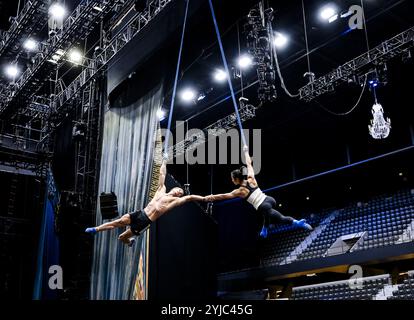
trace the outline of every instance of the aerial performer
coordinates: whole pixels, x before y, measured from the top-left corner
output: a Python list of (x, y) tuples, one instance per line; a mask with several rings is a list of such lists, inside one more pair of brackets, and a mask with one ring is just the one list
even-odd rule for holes
[(205, 201), (204, 197), (193, 195), (184, 196), (184, 190), (178, 187), (173, 188), (168, 192), (166, 192), (165, 180), (167, 171), (166, 168), (166, 160), (164, 157), (160, 170), (158, 188), (153, 198), (144, 209), (123, 215), (122, 217), (113, 221), (105, 223), (99, 226), (85, 229), (86, 233), (95, 234), (99, 232), (130, 226), (130, 228), (120, 235), (118, 239), (124, 243), (130, 245), (134, 243), (133, 235), (137, 236), (152, 223), (171, 210), (186, 203), (193, 201)]
[(280, 212), (275, 209), (276, 201), (273, 197), (268, 196), (261, 191), (255, 178), (254, 170), (252, 164), (252, 160), (249, 154), (248, 148), (246, 145), (243, 149), (245, 154), (247, 169), (247, 176), (245, 172), (246, 167), (242, 167), (239, 169), (231, 172), (231, 177), (232, 181), (238, 188), (229, 193), (224, 194), (212, 195), (205, 197), (205, 201), (213, 202), (216, 201), (227, 200), (235, 198), (241, 198), (253, 206), (259, 213), (263, 215), (264, 220), (264, 224), (260, 233), (260, 237), (267, 238), (269, 225), (278, 222), (294, 225), (294, 226), (308, 230), (313, 230), (313, 228), (307, 223), (305, 219), (297, 220), (291, 217), (282, 215)]

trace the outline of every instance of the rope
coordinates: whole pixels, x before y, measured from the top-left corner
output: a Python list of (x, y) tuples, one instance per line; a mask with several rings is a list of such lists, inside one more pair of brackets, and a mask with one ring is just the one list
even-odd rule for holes
[(310, 53), (309, 48), (308, 37), (307, 28), (306, 15), (304, 3), (304, 0), (302, 0), (302, 10), (304, 29), (305, 40), (306, 50), (306, 55), (308, 68), (308, 72), (311, 73)]
[[(365, 77), (364, 85), (359, 97), (356, 103), (348, 112), (342, 113), (336, 113), (330, 110), (325, 107), (319, 102), (316, 100), (314, 100), (320, 108), (333, 115), (338, 116), (346, 116), (352, 113), (359, 105), (366, 89), (367, 78), (367, 74)], [(374, 89), (375, 91), (375, 88)], [(376, 99), (376, 96), (375, 97)]]
[[(297, 98), (301, 95), (299, 93), (295, 94), (292, 94), (288, 89), (285, 83), (283, 76), (281, 72), (278, 56), (276, 46), (272, 46), (274, 47), (270, 50), (274, 53), (273, 54), (274, 58), (277, 72), (280, 82), (282, 88), (285, 92), (290, 98)], [(270, 38), (272, 43), (274, 42), (273, 31), (272, 31), (270, 35)]]
[(164, 149), (164, 159), (168, 158), (168, 145), (170, 136), (170, 132), (175, 101), (178, 81), (182, 55), (184, 40), (187, 21), (189, 4), (190, 0), (186, 0), (186, 7), (185, 12), (182, 32), (179, 52), (177, 64), (174, 84), (172, 97), (169, 114), (167, 129), (165, 140)]
[(209, 4), (213, 20), (216, 33), (220, 49), (222, 59), (225, 69), (227, 75), (227, 79), (230, 90), (234, 108), (235, 110), (236, 115), (239, 128), (243, 143), (244, 146), (247, 146), (246, 139), (244, 133), (242, 124), (239, 112), (236, 98), (231, 80), (229, 69), (226, 57), (224, 51), (223, 44), (221, 38), (220, 32), (218, 26), (217, 20), (215, 14), (214, 8), (212, 2), (212, 0), (209, 0)]

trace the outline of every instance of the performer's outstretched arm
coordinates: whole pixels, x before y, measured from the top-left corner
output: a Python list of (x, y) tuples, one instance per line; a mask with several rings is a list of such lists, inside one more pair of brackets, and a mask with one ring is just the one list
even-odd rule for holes
[(205, 201), (205, 197), (204, 197), (197, 195), (188, 195), (177, 199), (177, 201), (176, 205), (182, 205), (188, 202), (197, 201), (201, 201), (199, 202)]
[(244, 149), (244, 154), (246, 159), (247, 171), (247, 178), (250, 178), (254, 179), (254, 169), (252, 164), (252, 160), (249, 154), (249, 150), (247, 146), (244, 146), (243, 151)]
[(165, 182), (167, 171), (166, 164), (167, 166), (167, 161), (164, 159), (161, 165), (160, 170), (159, 177), (158, 188), (159, 190), (165, 187)]
[(211, 202), (219, 201), (224, 200), (228, 200), (236, 198), (240, 196), (240, 191), (237, 189), (229, 193), (224, 194), (220, 194), (207, 196), (205, 198), (206, 201)]

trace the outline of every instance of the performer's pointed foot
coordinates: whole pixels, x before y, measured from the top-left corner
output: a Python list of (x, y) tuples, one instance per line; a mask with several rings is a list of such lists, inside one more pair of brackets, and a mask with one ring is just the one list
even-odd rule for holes
[(263, 226), (263, 227), (260, 233), (260, 237), (265, 238), (267, 238), (268, 234), (268, 230), (267, 227)]
[(84, 231), (87, 233), (89, 233), (93, 235), (97, 233), (97, 229), (93, 227), (94, 228), (88, 228)]
[(298, 226), (296, 227), (302, 228), (306, 230), (312, 231), (313, 230), (312, 226), (307, 223), (305, 219), (301, 219), (300, 221), (296, 220), (294, 221), (294, 225)]

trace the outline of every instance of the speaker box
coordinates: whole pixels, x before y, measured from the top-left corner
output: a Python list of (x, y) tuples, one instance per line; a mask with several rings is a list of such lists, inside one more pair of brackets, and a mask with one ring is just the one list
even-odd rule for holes
[(101, 193), (100, 198), (100, 207), (101, 211), (102, 219), (106, 220), (107, 219), (113, 219), (119, 216), (118, 210), (117, 197), (112, 191), (111, 193)]

